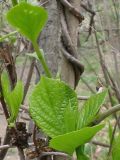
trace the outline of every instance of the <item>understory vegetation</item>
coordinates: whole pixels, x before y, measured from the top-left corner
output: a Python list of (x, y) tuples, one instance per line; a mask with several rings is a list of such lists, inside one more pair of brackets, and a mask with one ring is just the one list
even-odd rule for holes
[[(23, 160), (38, 159), (50, 159), (95, 160), (120, 160), (120, 73), (119, 69), (120, 63), (119, 57), (120, 53), (120, 4), (119, 0), (84, 0), (78, 1), (79, 6), (77, 9), (77, 0), (74, 2), (66, 0), (39, 1), (15, 0), (8, 1), (1, 0), (0, 3), (0, 89), (0, 125), (1, 131), (0, 138), (1, 142), (0, 149), (0, 160), (17, 159)], [(57, 7), (59, 18), (57, 22), (59, 28), (55, 37), (55, 43), (60, 45), (56, 53), (56, 46), (52, 48), (55, 45), (51, 35), (55, 35), (51, 31), (47, 32), (47, 30), (54, 20), (51, 13), (53, 10), (53, 15), (56, 16), (54, 5), (58, 6)], [(68, 23), (69, 15), (75, 24)], [(57, 28), (54, 24), (53, 26)], [(53, 58), (49, 55), (51, 54)]]

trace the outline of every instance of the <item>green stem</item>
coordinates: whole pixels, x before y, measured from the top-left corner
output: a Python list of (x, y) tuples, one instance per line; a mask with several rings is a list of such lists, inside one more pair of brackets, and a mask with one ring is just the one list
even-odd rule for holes
[(35, 43), (37, 42), (33, 43), (33, 46), (40, 61), (45, 71), (47, 77), (51, 78), (52, 76), (52, 75), (45, 60), (41, 52), (37, 43)]
[(18, 4), (17, 0), (12, 0), (12, 5), (14, 6)]
[(0, 42), (4, 41), (4, 39), (8, 38), (13, 35), (17, 33), (17, 31), (13, 31), (15, 32), (12, 32), (3, 36), (0, 38)]

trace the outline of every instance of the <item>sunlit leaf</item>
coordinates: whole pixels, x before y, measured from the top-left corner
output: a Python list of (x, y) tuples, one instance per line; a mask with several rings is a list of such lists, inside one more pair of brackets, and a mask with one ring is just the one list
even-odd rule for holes
[(103, 123), (102, 125), (98, 125), (93, 127), (87, 127), (80, 130), (75, 131), (54, 137), (50, 142), (50, 147), (51, 147), (57, 150), (66, 152), (70, 154), (72, 154), (78, 146), (80, 146), (86, 143), (99, 131), (104, 127)]
[[(36, 123), (38, 127), (42, 128), (45, 133), (51, 137), (57, 136), (58, 135), (63, 134), (70, 131), (75, 129), (75, 125), (74, 121), (72, 125), (70, 128), (70, 124), (67, 123), (71, 123), (70, 117), (66, 119), (66, 115), (68, 114), (70, 116), (72, 111), (76, 118), (75, 112), (77, 112), (78, 108), (78, 103), (76, 93), (67, 85), (63, 82), (59, 81), (60, 80), (50, 78), (42, 77), (40, 81), (35, 88), (31, 96), (29, 101), (30, 107), (30, 114), (32, 118)], [(66, 124), (67, 126), (67, 131), (66, 128)], [(68, 105), (70, 108), (68, 109)], [(67, 110), (68, 110), (68, 112), (67, 114)], [(74, 119), (73, 117), (71, 118)]]
[(37, 6), (34, 6), (25, 2), (22, 2), (17, 5), (9, 10), (7, 14), (7, 19), (9, 23), (17, 29), (19, 30), (19, 32), (25, 36), (34, 43), (37, 39), (47, 20), (47, 13), (45, 9), (41, 7)]

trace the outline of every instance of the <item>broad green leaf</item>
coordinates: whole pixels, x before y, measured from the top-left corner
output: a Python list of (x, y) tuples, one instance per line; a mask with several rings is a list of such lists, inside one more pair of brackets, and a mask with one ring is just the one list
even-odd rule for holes
[(10, 90), (9, 81), (8, 76), (7, 76), (3, 74), (2, 77), (2, 86), (4, 97), (5, 100), (9, 109), (10, 113), (9, 123), (14, 123), (18, 115), (20, 105), (22, 101), (23, 97), (23, 85), (21, 81), (18, 81), (15, 87), (11, 92)]
[(112, 160), (120, 160), (120, 133), (119, 136), (117, 136), (114, 140), (112, 148)]
[[(30, 109), (30, 114), (32, 118), (36, 123), (39, 128), (43, 128), (42, 129), (48, 136), (52, 137), (66, 133), (66, 122), (65, 118), (67, 114), (66, 111), (68, 106), (68, 104), (70, 108), (68, 109), (70, 113), (67, 113), (71, 115), (71, 112), (75, 113), (78, 109), (78, 103), (76, 93), (67, 85), (63, 82), (59, 81), (60, 80), (50, 78), (42, 77), (40, 81), (36, 86), (31, 96), (29, 101)], [(73, 123), (70, 129), (70, 125), (67, 124), (68, 128), (67, 131), (70, 131), (75, 129), (74, 125)]]
[(37, 6), (34, 6), (25, 2), (22, 2), (17, 5), (9, 10), (7, 14), (7, 19), (9, 23), (17, 29), (19, 30), (19, 32), (25, 36), (34, 43), (37, 39), (47, 20), (47, 13), (45, 9), (41, 7)]
[(96, 118), (96, 114), (97, 114), (101, 106), (104, 102), (105, 98), (107, 94), (107, 93), (106, 89), (104, 92), (100, 93), (97, 94), (90, 97), (85, 103), (80, 111), (80, 114), (79, 115), (77, 128), (79, 129), (84, 127), (88, 125)]
[(102, 125), (97, 125), (93, 127), (87, 127), (79, 130), (64, 134), (65, 135), (60, 135), (53, 138), (50, 142), (50, 147), (51, 147), (57, 150), (65, 152), (69, 154), (72, 154), (78, 146), (80, 146), (86, 143), (99, 131), (104, 127), (103, 123)]

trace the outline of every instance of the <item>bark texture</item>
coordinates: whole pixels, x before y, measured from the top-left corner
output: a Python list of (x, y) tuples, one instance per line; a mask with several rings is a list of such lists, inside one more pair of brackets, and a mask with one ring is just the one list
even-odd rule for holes
[[(70, 8), (68, 6), (68, 8), (64, 5), (63, 0), (52, 0), (47, 2), (44, 7), (48, 10), (49, 19), (43, 31), (40, 36), (39, 42), (40, 46), (44, 51), (45, 53), (45, 57), (48, 63), (49, 67), (55, 76), (58, 70), (61, 72), (61, 78), (66, 82), (73, 88), (75, 88), (82, 73), (84, 69), (84, 68), (77, 67), (75, 63), (69, 60), (69, 58), (66, 58), (63, 53), (62, 49), (64, 49), (67, 53), (76, 58), (77, 58), (77, 47), (78, 31), (80, 20), (72, 13)], [(80, 11), (80, 0), (69, 0), (69, 3), (79, 11)], [(44, 1), (40, 2), (44, 4)]]

